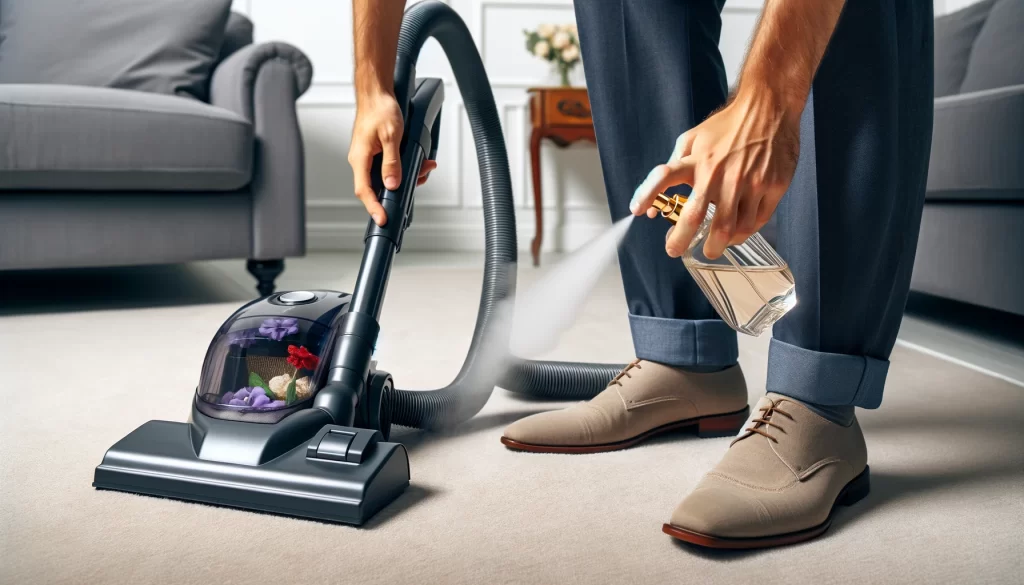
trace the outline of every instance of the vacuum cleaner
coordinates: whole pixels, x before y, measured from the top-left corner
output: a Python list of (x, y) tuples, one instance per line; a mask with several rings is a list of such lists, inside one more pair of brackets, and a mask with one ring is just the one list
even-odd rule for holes
[[(497, 110), (484, 66), (468, 28), (454, 10), (439, 1), (417, 3), (406, 11), (399, 36), (394, 88), (405, 121), (401, 153), (403, 180), (395, 192), (376, 184), (379, 199), (390, 219), (384, 227), (368, 221), (359, 273), (351, 294), (327, 290), (292, 291), (268, 295), (243, 306), (220, 327), (206, 354), (188, 422), (148, 421), (111, 447), (94, 473), (94, 487), (320, 520), (360, 525), (400, 495), (410, 482), (409, 457), (403, 445), (388, 441), (392, 424), (434, 430), (450, 428), (474, 416), (484, 406), (496, 384), (515, 392), (556, 399), (586, 400), (601, 391), (622, 365), (517, 360), (509, 367), (498, 368), (482, 355), (497, 341), (507, 347), (511, 333), (508, 321), (495, 317), (499, 302), (514, 295), (517, 253), (514, 207), (506, 150)], [(457, 378), (445, 388), (430, 390), (397, 389), (390, 374), (378, 368), (373, 356), (392, 262), (413, 219), (415, 181), (424, 159), (436, 157), (445, 84), (438, 78), (416, 78), (416, 62), (423, 43), (432, 36), (439, 42), (451, 64), (473, 132), (481, 180), (486, 239), (484, 281), (471, 346)], [(373, 175), (379, 178), (379, 157)]]

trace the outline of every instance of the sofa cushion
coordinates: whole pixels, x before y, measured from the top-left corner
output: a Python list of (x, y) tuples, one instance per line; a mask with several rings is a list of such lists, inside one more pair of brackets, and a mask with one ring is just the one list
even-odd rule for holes
[(125, 90), (74, 86), (0, 84), (0, 189), (126, 190), (178, 191), (183, 190), (234, 190), (245, 186), (251, 179), (253, 155), (253, 130), (250, 123), (232, 112), (190, 99)]
[(994, 0), (983, 0), (962, 9), (936, 18), (934, 24), (934, 94), (936, 98), (959, 93), (961, 86), (966, 75), (973, 45), (988, 16)]
[(1024, 0), (997, 0), (993, 6), (985, 23), (979, 32), (971, 53), (966, 75), (960, 89), (961, 93), (1024, 84)]
[(33, 83), (102, 86), (169, 94), (186, 94), (204, 100), (211, 71), (219, 55), (231, 2), (226, 0), (0, 0), (0, 83)]
[(931, 200), (1024, 200), (1024, 88), (1024, 84), (1008, 87), (944, 97), (935, 100), (932, 146), (927, 184), (927, 198)]

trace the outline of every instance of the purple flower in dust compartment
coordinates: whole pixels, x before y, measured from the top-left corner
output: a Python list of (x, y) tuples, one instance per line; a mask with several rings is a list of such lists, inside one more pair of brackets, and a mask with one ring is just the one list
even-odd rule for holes
[(244, 387), (235, 392), (228, 392), (223, 395), (220, 400), (220, 404), (225, 405), (245, 408), (262, 409), (271, 409), (285, 406), (285, 401), (281, 400), (271, 400), (263, 389), (259, 387)]
[(288, 335), (298, 333), (299, 329), (297, 325), (297, 320), (293, 318), (268, 318), (259, 326), (259, 334), (276, 341), (280, 341)]

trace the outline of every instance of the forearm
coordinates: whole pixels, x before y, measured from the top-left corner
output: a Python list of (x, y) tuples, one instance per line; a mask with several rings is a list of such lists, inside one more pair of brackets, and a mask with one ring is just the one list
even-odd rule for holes
[(353, 33), (355, 52), (355, 84), (357, 104), (361, 101), (382, 94), (393, 94), (393, 80), (398, 38), (405, 4), (405, 0), (353, 0)]
[(808, 97), (813, 79), (840, 16), (845, 0), (767, 0), (740, 76), (740, 81), (736, 92), (737, 100), (769, 99), (788, 114), (799, 116)]

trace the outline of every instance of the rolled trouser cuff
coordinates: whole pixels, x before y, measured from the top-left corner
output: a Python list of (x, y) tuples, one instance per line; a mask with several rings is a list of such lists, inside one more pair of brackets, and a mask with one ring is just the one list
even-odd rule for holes
[(679, 367), (694, 366), (730, 366), (736, 364), (738, 359), (737, 333), (722, 321), (717, 319), (699, 320), (674, 319), (629, 315), (629, 319), (633, 341), (637, 358)]
[(878, 408), (881, 402), (889, 361), (861, 355), (840, 354), (814, 351), (782, 342), (774, 338), (770, 341), (766, 390), (770, 392), (781, 394), (806, 402), (829, 406), (853, 406), (872, 409)]

